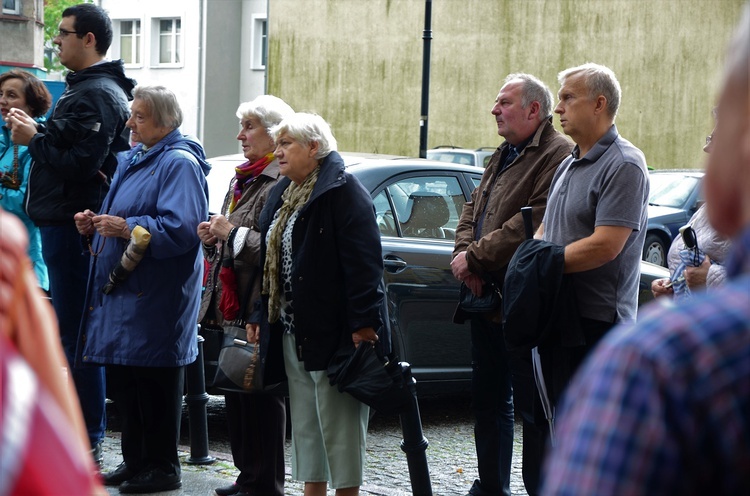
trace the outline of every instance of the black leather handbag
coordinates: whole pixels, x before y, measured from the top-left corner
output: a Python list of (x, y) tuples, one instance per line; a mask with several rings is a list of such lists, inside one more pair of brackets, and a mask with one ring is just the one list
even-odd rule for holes
[(459, 297), (459, 303), (462, 310), (469, 313), (482, 313), (491, 312), (499, 308), (502, 300), (499, 290), (495, 284), (490, 282), (485, 282), (483, 286), (481, 297), (475, 296), (465, 283), (461, 282)]
[(263, 390), (262, 366), (260, 368), (260, 343), (251, 344), (246, 341), (246, 330), (242, 327), (235, 325), (224, 325), (222, 344), (218, 359), (217, 369), (212, 386), (223, 390), (238, 392), (254, 392)]
[(353, 345), (342, 348), (335, 353), (327, 370), (330, 385), (337, 386), (339, 391), (348, 393), (363, 403), (384, 414), (401, 413), (408, 409), (415, 399), (405, 379), (403, 367), (408, 366), (394, 361), (387, 361), (376, 349), (372, 344), (363, 342), (355, 349)]

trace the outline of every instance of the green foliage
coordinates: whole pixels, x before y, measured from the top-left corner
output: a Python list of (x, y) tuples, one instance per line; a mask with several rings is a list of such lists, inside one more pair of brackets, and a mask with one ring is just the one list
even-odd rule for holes
[(45, 68), (49, 71), (62, 71), (66, 69), (60, 64), (55, 50), (55, 46), (52, 42), (58, 31), (58, 26), (62, 18), (62, 12), (68, 7), (82, 3), (93, 3), (93, 0), (44, 0), (44, 37), (45, 55), (44, 60)]

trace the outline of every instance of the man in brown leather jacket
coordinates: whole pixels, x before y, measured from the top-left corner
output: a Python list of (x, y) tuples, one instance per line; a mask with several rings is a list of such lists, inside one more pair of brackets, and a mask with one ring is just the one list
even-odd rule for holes
[[(549, 187), (556, 168), (571, 151), (574, 145), (552, 127), (552, 94), (547, 86), (534, 76), (526, 74), (512, 74), (507, 76), (491, 111), (497, 122), (498, 134), (507, 140), (493, 153), (480, 184), (472, 194), (472, 201), (465, 204), (457, 229), (452, 268), (454, 276), (465, 284), (475, 295), (481, 295), (483, 283), (492, 282), (501, 288), (507, 266), (516, 249), (526, 237), (520, 210), (523, 206), (532, 206), (534, 229), (540, 224), (546, 206)], [(472, 407), (475, 417), (475, 433), (479, 475), (468, 494), (472, 496), (510, 495), (509, 485), (514, 421), (512, 374), (517, 407), (522, 413), (524, 421), (523, 473), (526, 489), (530, 495), (536, 494), (542, 451), (544, 447), (546, 423), (535, 426), (533, 405), (537, 398), (530, 363), (530, 352), (509, 354), (503, 340), (500, 308), (489, 313), (469, 313), (459, 306), (455, 318), (459, 321), (471, 318), (472, 360)]]

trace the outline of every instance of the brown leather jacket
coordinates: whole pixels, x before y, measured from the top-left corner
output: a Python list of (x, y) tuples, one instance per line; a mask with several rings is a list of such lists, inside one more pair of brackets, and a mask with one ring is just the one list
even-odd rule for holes
[[(472, 194), (472, 201), (465, 203), (457, 228), (453, 256), (466, 250), (469, 270), (486, 278), (490, 277), (502, 287), (508, 263), (519, 245), (526, 238), (520, 208), (528, 205), (532, 207), (534, 231), (539, 227), (546, 207), (549, 188), (556, 168), (571, 152), (573, 144), (553, 128), (551, 117), (539, 126), (532, 139), (508, 168), (497, 173), (508, 154), (509, 144), (505, 141), (491, 157), (480, 184)], [(475, 229), (486, 204), (487, 208), (479, 240), (475, 242)]]
[[(203, 248), (204, 256), (210, 265), (198, 317), (199, 322), (206, 317), (211, 324), (223, 325), (223, 317), (218, 307), (221, 296), (222, 286), (218, 276), (223, 257), (232, 256), (238, 284), (238, 297), (241, 305), (245, 303), (245, 311), (241, 318), (246, 320), (253, 310), (253, 303), (260, 298), (262, 269), (260, 265), (260, 233), (258, 225), (260, 215), (270, 191), (280, 178), (278, 161), (273, 160), (255, 180), (248, 184), (233, 211), (227, 218), (233, 225), (251, 228), (245, 238), (245, 245), (236, 255), (231, 248), (221, 241), (213, 248)], [(226, 215), (233, 192), (234, 182), (233, 179), (222, 208), (222, 214)], [(208, 311), (212, 306), (213, 312)]]

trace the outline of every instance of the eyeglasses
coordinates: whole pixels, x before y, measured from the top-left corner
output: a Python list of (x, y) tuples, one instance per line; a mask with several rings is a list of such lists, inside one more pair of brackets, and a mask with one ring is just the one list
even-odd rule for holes
[(63, 38), (71, 34), (75, 34), (81, 36), (87, 33), (84, 33), (76, 31), (72, 31), (60, 28), (59, 27), (58, 36), (58, 37)]
[(706, 146), (710, 145), (713, 139), (713, 134), (709, 134), (711, 135), (706, 136)]

